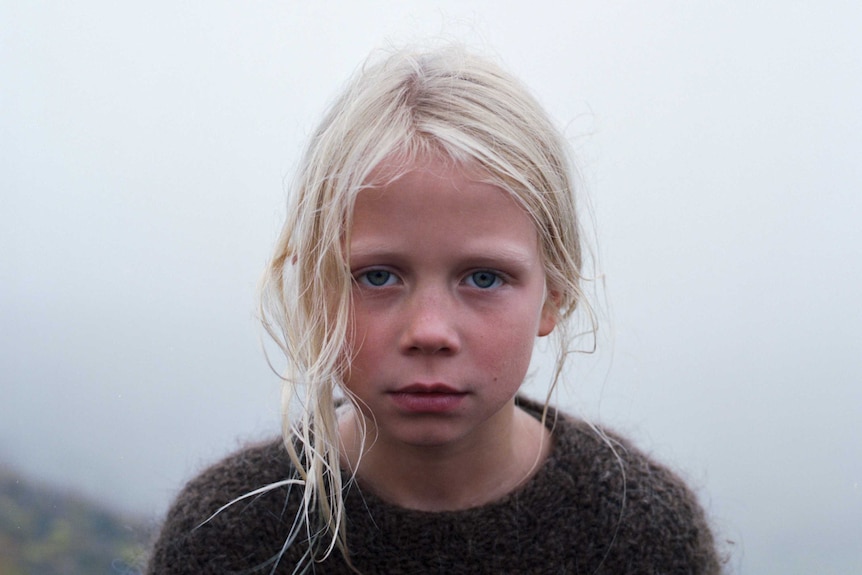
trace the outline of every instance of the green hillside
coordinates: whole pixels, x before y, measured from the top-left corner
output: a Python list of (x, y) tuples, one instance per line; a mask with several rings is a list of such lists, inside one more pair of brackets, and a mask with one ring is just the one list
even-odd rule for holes
[(0, 466), (0, 575), (67, 575), (112, 573), (130, 575), (141, 573), (144, 563), (146, 546), (151, 534), (142, 522), (122, 515), (79, 497), (33, 483)]

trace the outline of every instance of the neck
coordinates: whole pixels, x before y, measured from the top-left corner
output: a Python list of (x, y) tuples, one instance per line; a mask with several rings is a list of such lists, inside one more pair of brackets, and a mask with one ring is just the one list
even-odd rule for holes
[(387, 501), (402, 507), (426, 511), (450, 511), (480, 506), (497, 500), (517, 489), (532, 477), (546, 458), (551, 448), (551, 435), (541, 423), (513, 404), (510, 412), (502, 414), (502, 421), (482, 437), (473, 437), (441, 446), (412, 445), (390, 441), (379, 435), (375, 441), (375, 431), (369, 422), (368, 445), (362, 453), (361, 437), (356, 412), (350, 412), (341, 419), (340, 428), (344, 451), (343, 464), (355, 471), (359, 483)]

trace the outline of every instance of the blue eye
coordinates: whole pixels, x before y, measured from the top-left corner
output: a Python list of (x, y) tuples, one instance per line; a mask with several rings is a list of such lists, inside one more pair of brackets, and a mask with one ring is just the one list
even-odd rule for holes
[(363, 273), (359, 276), (359, 281), (369, 286), (376, 287), (382, 287), (390, 284), (395, 278), (393, 274), (386, 270), (379, 269), (375, 270), (371, 270)]
[(502, 280), (498, 274), (485, 270), (475, 272), (469, 275), (467, 279), (468, 283), (478, 288), (485, 289), (495, 287), (501, 284)]

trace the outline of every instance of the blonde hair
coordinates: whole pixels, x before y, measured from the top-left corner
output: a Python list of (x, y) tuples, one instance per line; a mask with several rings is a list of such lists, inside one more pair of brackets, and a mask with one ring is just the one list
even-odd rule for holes
[[(549, 292), (560, 310), (556, 332), (560, 342), (551, 390), (557, 383), (569, 348), (565, 321), (581, 302), (581, 240), (568, 147), (539, 104), (518, 81), (491, 62), (455, 46), (428, 52), (401, 50), (362, 67), (330, 108), (311, 138), (294, 183), (288, 215), (261, 287), (261, 311), (265, 328), (283, 350), (289, 363), (283, 387), (283, 439), (304, 488), (303, 507), (291, 538), (296, 537), (301, 522), (311, 542), (309, 559), (322, 559), (338, 547), (349, 562), (345, 535), (336, 407), (339, 388), (349, 365), (351, 351), (347, 348), (352, 285), (347, 249), (353, 204), (358, 193), (371, 185), (372, 172), (383, 162), (407, 167), (417, 159), (432, 154), (452, 161), (511, 194), (532, 218), (538, 231)], [(294, 402), (299, 403), (297, 417), (288, 415)]]

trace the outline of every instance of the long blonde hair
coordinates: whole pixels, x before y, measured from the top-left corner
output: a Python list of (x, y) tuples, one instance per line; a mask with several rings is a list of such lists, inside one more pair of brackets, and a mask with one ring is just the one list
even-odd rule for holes
[(396, 158), (400, 165), (408, 166), (417, 158), (433, 153), (479, 171), (487, 181), (511, 193), (533, 220), (539, 235), (548, 286), (560, 308), (556, 333), (560, 341), (552, 387), (557, 383), (569, 347), (565, 321), (581, 302), (581, 240), (568, 147), (539, 104), (518, 81), (491, 62), (452, 46), (432, 51), (400, 50), (366, 63), (351, 80), (312, 136), (293, 185), (287, 218), (261, 285), (261, 313), (265, 328), (285, 353), (288, 366), (283, 385), (283, 437), (304, 491), (300, 520), (311, 542), (309, 559), (320, 560), (338, 548), (349, 562), (344, 525), (344, 509), (336, 411), (336, 402), (344, 375), (349, 368), (350, 351), (346, 346), (351, 308), (351, 278), (346, 242), (356, 195), (370, 184), (371, 173), (385, 159)]

